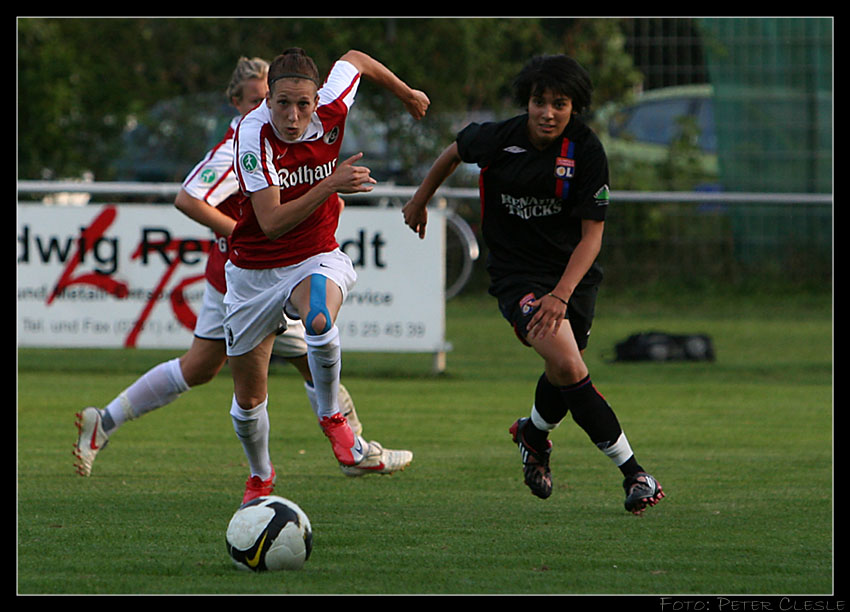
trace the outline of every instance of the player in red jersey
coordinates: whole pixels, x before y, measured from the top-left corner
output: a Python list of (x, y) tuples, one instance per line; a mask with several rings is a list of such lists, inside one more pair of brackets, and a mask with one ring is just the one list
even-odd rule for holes
[(423, 92), (412, 89), (381, 63), (359, 51), (348, 51), (334, 65), (323, 83), (313, 60), (301, 49), (289, 49), (272, 61), (268, 77), (269, 91), (265, 102), (246, 115), (236, 129), (234, 163), (241, 187), (249, 199), (231, 235), (231, 253), (225, 268), (227, 280), (225, 333), (234, 386), (231, 412), (251, 469), (244, 500), (273, 491), (275, 473), (268, 453), (267, 369), (276, 332), (286, 323), (285, 314), (304, 323), (308, 359), (317, 395), (319, 422), (343, 471), (352, 475), (371, 472), (388, 473), (403, 469), (413, 459), (410, 451), (389, 451), (354, 434), (338, 403), (341, 352), (336, 317), (357, 276), (350, 261), (334, 239), (341, 207), (339, 193), (369, 192), (375, 183), (366, 167), (359, 165), (360, 154), (341, 162), (338, 158), (348, 112), (363, 77), (392, 92), (416, 120), (423, 117), (430, 102)]
[[(207, 383), (218, 374), (226, 360), (222, 323), (224, 318), (223, 298), (226, 291), (224, 267), (229, 251), (228, 239), (236, 223), (244, 197), (240, 192), (233, 165), (233, 138), (235, 128), (242, 116), (264, 101), (268, 89), (267, 80), (268, 64), (264, 59), (243, 57), (238, 61), (227, 90), (227, 98), (239, 114), (233, 119), (224, 136), (186, 176), (174, 205), (185, 214), (213, 231), (215, 235), (214, 246), (209, 255), (205, 271), (205, 291), (191, 346), (181, 357), (159, 364), (147, 372), (100, 410), (90, 406), (77, 414), (78, 440), (74, 447), (75, 467), (80, 475), (90, 476), (94, 459), (119, 427), (171, 402), (190, 388)], [(306, 354), (303, 325), (296, 321), (289, 321), (286, 331), (276, 337), (273, 352), (295, 366), (304, 378), (306, 392), (311, 405), (317, 411), (317, 404)], [(344, 386), (340, 385), (339, 402), (353, 429), (359, 434), (362, 428), (350, 395)]]

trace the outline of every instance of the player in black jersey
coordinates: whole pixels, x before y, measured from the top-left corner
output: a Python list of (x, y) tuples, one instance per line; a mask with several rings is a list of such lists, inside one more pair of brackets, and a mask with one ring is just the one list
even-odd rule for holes
[(525, 483), (537, 497), (546, 498), (553, 492), (549, 460), (552, 444), (547, 435), (569, 414), (604, 454), (612, 459), (624, 476), (625, 508), (638, 515), (665, 497), (660, 484), (639, 465), (611, 407), (593, 385), (582, 356), (586, 346), (602, 271), (595, 261), (600, 250), (609, 197), (608, 161), (600, 141), (579, 116), (590, 104), (592, 85), (588, 73), (571, 57), (560, 55), (534, 57), (514, 80), (515, 100), (527, 112), (505, 121), (467, 125), (437, 159), (403, 212), (405, 223), (423, 238), (427, 222), (427, 203), (460, 163), (475, 163), (481, 168), (482, 232), (489, 251), (490, 293), (497, 298), (500, 310), (523, 343), (534, 348), (544, 361), (544, 372), (538, 379), (531, 416), (518, 419), (509, 430), (521, 453)]

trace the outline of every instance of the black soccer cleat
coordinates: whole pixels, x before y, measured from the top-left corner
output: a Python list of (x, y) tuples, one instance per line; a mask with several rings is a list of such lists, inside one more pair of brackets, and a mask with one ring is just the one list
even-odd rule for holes
[(653, 477), (647, 473), (643, 472), (638, 472), (624, 479), (623, 486), (626, 494), (625, 507), (626, 510), (636, 515), (641, 515), (648, 506), (653, 506), (660, 502), (665, 496), (660, 483)]
[(530, 423), (530, 418), (519, 418), (509, 429), (513, 440), (518, 446), (521, 454), (525, 484), (529, 487), (532, 493), (538, 497), (544, 499), (548, 498), (552, 492), (552, 481), (549, 461), (552, 445), (551, 441), (547, 440), (545, 450), (536, 450), (526, 443), (523, 432)]

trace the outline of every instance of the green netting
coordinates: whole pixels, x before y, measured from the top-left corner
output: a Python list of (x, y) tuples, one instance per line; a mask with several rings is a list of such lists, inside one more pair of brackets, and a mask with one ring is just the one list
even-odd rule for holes
[(832, 21), (828, 19), (800, 18), (760, 18), (722, 19), (701, 19), (709, 73), (715, 95), (715, 113), (723, 185), (729, 191), (828, 193), (832, 191)]
[[(710, 78), (714, 88), (714, 103), (721, 185), (725, 191), (781, 193), (832, 193), (832, 159), (833, 23), (831, 19), (811, 18), (715, 18), (700, 20)], [(744, 261), (761, 261), (782, 252), (790, 259), (829, 253), (831, 249), (832, 211), (800, 204), (769, 208), (751, 205), (735, 205), (731, 212), (736, 250)]]

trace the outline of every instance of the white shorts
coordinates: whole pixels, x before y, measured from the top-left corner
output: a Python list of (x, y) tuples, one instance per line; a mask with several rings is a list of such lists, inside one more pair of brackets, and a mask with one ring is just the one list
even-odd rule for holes
[[(223, 323), (225, 316), (224, 295), (207, 282), (205, 288), (201, 308), (197, 318), (194, 334), (198, 338), (215, 341), (225, 341)], [(287, 318), (286, 323), (286, 330), (277, 337), (274, 344), (273, 353), (285, 359), (297, 358), (306, 355), (307, 347), (304, 337), (305, 330), (301, 321)]]
[(297, 320), (298, 316), (289, 302), (291, 292), (300, 282), (314, 274), (323, 276), (334, 282), (341, 289), (343, 302), (356, 281), (357, 276), (349, 257), (339, 249), (330, 252), (317, 255), (292, 266), (264, 269), (251, 269), (239, 268), (229, 261), (224, 265), (228, 290), (224, 298), (226, 312), (223, 324), (228, 356), (238, 356), (249, 352), (261, 343), (268, 335), (276, 332), (287, 323), (287, 316)]
[(225, 311), (223, 301), (224, 295), (212, 286), (209, 282), (205, 282), (205, 288), (201, 308), (197, 316), (197, 320), (194, 330), (194, 335), (199, 338), (209, 340), (224, 340), (224, 331), (222, 325), (224, 319)]

